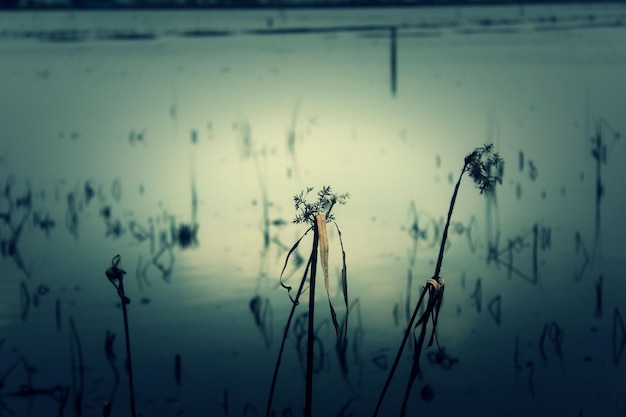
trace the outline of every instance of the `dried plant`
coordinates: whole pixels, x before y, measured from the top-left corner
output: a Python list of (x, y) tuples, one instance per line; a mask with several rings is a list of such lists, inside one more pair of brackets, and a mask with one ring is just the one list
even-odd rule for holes
[[(123, 279), (126, 272), (118, 266), (121, 261), (121, 257), (119, 254), (112, 258), (112, 265), (106, 271), (106, 276), (116, 289), (121, 302), (124, 324), (126, 347), (129, 379), (130, 401), (131, 417), (135, 417), (135, 402), (131, 354), (129, 331), (127, 311), (127, 306), (132, 301), (125, 295), (123, 283)], [(108, 409), (110, 414), (110, 405), (105, 405), (104, 413)]]
[[(327, 186), (322, 188), (317, 194), (317, 200), (313, 203), (307, 202), (307, 197), (314, 188), (308, 188), (294, 197), (294, 203), (297, 214), (293, 222), (297, 224), (308, 224), (309, 228), (305, 232), (294, 244), (288, 252), (280, 277), (281, 286), (286, 289), (292, 302), (292, 307), (285, 328), (271, 384), (266, 411), (266, 417), (271, 416), (273, 397), (279, 369), (285, 344), (296, 307), (303, 292), (305, 282), (309, 276), (309, 298), (308, 321), (306, 375), (305, 402), (305, 417), (312, 417), (312, 385), (314, 369), (314, 346), (315, 338), (314, 315), (315, 290), (318, 256), (319, 252), (332, 321), (338, 340), (338, 344), (345, 344), (347, 337), (348, 305), (347, 280), (346, 258), (340, 229), (334, 221), (334, 216), (331, 211), (335, 204), (345, 204), (349, 194), (336, 194), (332, 192), (331, 187)], [(328, 271), (328, 256), (329, 252), (328, 235), (326, 226), (327, 222), (333, 222), (337, 229), (342, 251), (342, 290), (346, 308), (345, 322), (340, 327), (336, 313), (330, 297)], [(290, 257), (301, 241), (312, 229), (313, 239), (311, 254), (307, 263), (295, 297), (291, 296), (292, 287), (285, 284), (282, 279)]]
[[(373, 416), (378, 416), (383, 400), (392, 380), (410, 334), (413, 334), (414, 342), (414, 353), (412, 367), (406, 388), (400, 414), (402, 416), (406, 416), (408, 399), (412, 386), (420, 372), (420, 359), (427, 332), (427, 326), (430, 320), (432, 324), (431, 336), (426, 347), (430, 347), (436, 340), (439, 350), (440, 348), (436, 333), (436, 327), (444, 293), (444, 281), (440, 274), (449, 227), (459, 188), (464, 174), (467, 173), (474, 181), (481, 194), (493, 191), (496, 184), (502, 182), (502, 177), (504, 162), (498, 153), (493, 152), (493, 143), (476, 149), (465, 157), (464, 164), (455, 187), (450, 203), (447, 220), (442, 236), (437, 263), (433, 277), (428, 280), (422, 291), (406, 329), (395, 359), (381, 393), (376, 407)], [(428, 299), (426, 307), (416, 324), (415, 321), (419, 311), (426, 294), (428, 294)], [(420, 328), (419, 337), (414, 333)]]

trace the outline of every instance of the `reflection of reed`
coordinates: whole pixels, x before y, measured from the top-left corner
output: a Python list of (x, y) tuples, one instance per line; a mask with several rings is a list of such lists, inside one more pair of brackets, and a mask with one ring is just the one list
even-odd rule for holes
[(108, 403), (112, 405), (114, 401), (119, 383), (119, 373), (115, 364), (116, 357), (113, 345), (116, 337), (115, 333), (111, 332), (107, 330), (105, 334), (105, 355), (113, 373), (114, 379), (113, 385), (110, 394)]
[[(595, 121), (595, 134), (591, 139), (593, 146), (591, 153), (592, 157), (595, 161), (596, 169), (595, 210), (595, 227), (593, 256), (595, 257), (596, 253), (600, 246), (601, 234), (601, 212), (602, 200), (605, 196), (604, 184), (602, 178), (602, 165), (607, 163), (607, 158), (608, 150), (606, 140), (603, 139), (603, 130), (612, 133), (613, 139), (612, 146), (620, 138), (620, 134), (610, 125), (606, 119), (600, 118)], [(601, 255), (601, 247), (599, 252)]]
[[(28, 363), (23, 355), (12, 363), (0, 376), (0, 390), (8, 388), (7, 379), (16, 373), (21, 369), (24, 375), (24, 381), (19, 384), (19, 388), (14, 391), (0, 391), (0, 416), (5, 416), (17, 417), (18, 415), (5, 403), (4, 399), (12, 398), (21, 399), (26, 399), (28, 403), (25, 416), (30, 417), (32, 414), (33, 404), (35, 397), (50, 397), (57, 405), (57, 416), (62, 417), (69, 398), (70, 391), (69, 387), (58, 384), (48, 388), (39, 388), (34, 385), (31, 376), (36, 372), (36, 368)], [(4, 343), (4, 339), (0, 339), (0, 349)]]
[(550, 344), (553, 351), (559, 359), (563, 369), (564, 365), (564, 361), (562, 347), (564, 332), (563, 328), (555, 321), (549, 323), (545, 323), (539, 342), (539, 348), (542, 359), (544, 363), (544, 367), (548, 368), (548, 359), (546, 351), (546, 344)]
[[(294, 108), (291, 123), (287, 135), (287, 148), (288, 152), (291, 157), (294, 170), (297, 178), (299, 178), (299, 165), (297, 160), (296, 145), (296, 127), (297, 123), (299, 106), (295, 104)], [(291, 170), (288, 170), (287, 176), (291, 178)]]
[(249, 307), (254, 319), (255, 324), (260, 331), (262, 335), (266, 348), (270, 346), (273, 335), (273, 311), (270, 299), (266, 297), (262, 297), (258, 294), (249, 301)]
[(6, 212), (5, 222), (11, 230), (11, 234), (9, 240), (3, 239), (0, 242), (0, 252), (4, 258), (7, 256), (13, 259), (17, 267), (24, 273), (26, 277), (30, 277), (30, 273), (26, 267), (25, 263), (18, 248), (19, 239), (20, 239), (23, 228), (30, 214), (30, 210), (23, 215), (19, 224), (13, 229), (10, 219), (13, 213), (11, 208), (7, 214)]
[(603, 288), (603, 277), (604, 276), (600, 275), (597, 282), (595, 284), (596, 297), (595, 310), (595, 317), (598, 318), (602, 318), (603, 314), (602, 300)]
[(390, 27), (390, 69), (391, 91), (392, 95), (395, 96), (397, 91), (397, 27)]
[(74, 409), (77, 417), (82, 416), (84, 383), (84, 374), (85, 370), (81, 342), (72, 317), (69, 318), (70, 334), (70, 344), (72, 379), (72, 391), (74, 398)]
[(264, 148), (260, 153), (256, 148), (252, 137), (251, 128), (247, 120), (233, 124), (240, 136), (241, 156), (245, 159), (251, 158), (253, 160), (255, 171), (259, 184), (261, 196), (261, 206), (263, 214), (262, 223), (263, 247), (263, 253), (269, 249), (270, 241), (270, 233), (269, 229), (270, 225), (269, 212), (268, 210), (270, 205), (267, 192), (267, 173), (261, 169), (260, 154), (265, 161), (266, 152)]
[(222, 401), (223, 411), (224, 416), (227, 417), (229, 416), (229, 392), (228, 388), (225, 388), (223, 392), (223, 397)]
[(613, 317), (612, 335), (613, 353), (613, 360), (615, 367), (619, 364), (621, 357), (626, 346), (626, 329), (623, 322), (619, 309), (615, 307)]
[(61, 300), (57, 298), (54, 305), (54, 311), (56, 319), (57, 331), (61, 332)]
[(410, 214), (411, 218), (409, 230), (409, 235), (412, 241), (412, 247), (409, 253), (409, 268), (407, 274), (407, 283), (405, 303), (405, 316), (407, 323), (410, 319), (411, 305), (410, 301), (411, 299), (413, 276), (413, 272), (417, 258), (417, 252), (420, 235), (419, 221), (416, 206), (414, 201), (411, 201), (410, 209)]
[(30, 296), (26, 284), (23, 280), (20, 284), (20, 317), (22, 321), (26, 321), (29, 312), (30, 304)]
[(175, 366), (174, 364), (175, 372), (175, 381), (177, 385), (181, 385), (182, 381), (182, 359), (180, 354), (176, 354), (175, 357)]
[[(487, 264), (493, 261), (499, 266), (504, 266), (507, 270), (507, 274), (509, 279), (514, 275), (523, 279), (535, 286), (539, 284), (538, 259), (538, 251), (545, 249), (550, 247), (550, 229), (543, 226), (540, 228), (538, 224), (534, 223), (531, 230), (524, 234), (520, 234), (508, 239), (505, 249), (500, 249), (499, 244), (500, 231), (496, 231), (496, 237), (494, 241), (489, 243), (487, 258)], [(530, 265), (525, 268), (520, 268), (515, 265), (514, 258), (515, 253), (521, 255), (528, 247), (531, 251), (531, 256)], [(577, 243), (580, 235), (577, 232)], [(531, 244), (526, 241), (532, 239)]]
[[(347, 384), (356, 395), (361, 387), (361, 379), (364, 366), (360, 351), (364, 333), (361, 316), (361, 304), (359, 298), (353, 300), (346, 312), (346, 317), (356, 317), (356, 325), (352, 325), (352, 337), (347, 337), (347, 322), (343, 321), (340, 325), (339, 334), (346, 334), (346, 337), (338, 338), (336, 342), (335, 347), (342, 375)], [(348, 360), (348, 355), (350, 348), (354, 359), (352, 363), (358, 370), (358, 374), (356, 384), (350, 379), (350, 373), (351, 367)], [(351, 340), (351, 345), (347, 342)]]

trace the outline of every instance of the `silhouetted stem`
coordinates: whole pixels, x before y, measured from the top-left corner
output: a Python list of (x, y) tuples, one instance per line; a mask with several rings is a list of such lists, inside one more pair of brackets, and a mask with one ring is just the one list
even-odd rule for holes
[[(420, 297), (408, 324), (398, 351), (380, 396), (375, 410), (373, 416), (377, 416), (384, 398), (392, 380), (396, 370), (417, 316), (422, 302), (425, 295), (428, 290), (428, 283), (423, 289)], [(433, 278), (438, 281), (443, 259), (443, 255), (448, 233), (450, 223), (456, 199), (462, 178), (467, 168), (468, 163), (466, 160), (456, 185), (451, 200), (446, 223), (442, 236), (438, 259), (435, 271)], [(425, 333), (426, 319), (422, 329), (422, 336), (421, 340), (423, 343), (423, 337)], [(428, 310), (423, 314), (429, 314)], [(421, 350), (421, 342), (419, 347)]]
[(419, 308), (428, 289), (426, 285), (423, 289), (415, 309), (411, 317), (409, 324), (406, 329), (402, 341), (395, 359), (380, 396), (375, 410), (373, 415), (374, 417), (378, 416), (378, 413), (382, 404), (384, 397), (390, 385), (394, 375), (397, 368), (410, 333), (412, 326), (419, 311)]
[[(423, 321), (420, 333), (420, 336), (414, 349), (414, 359), (410, 374), (409, 380), (406, 387), (400, 414), (401, 417), (406, 417), (407, 413), (407, 405), (411, 390), (420, 370), (419, 366), (421, 353), (426, 334), (426, 329), (429, 315), (433, 310), (436, 304), (435, 298), (432, 292), (429, 295), (428, 305), (420, 321)], [(428, 291), (428, 283), (425, 287), (425, 291)]]
[(451, 199), (450, 205), (448, 213), (447, 220), (443, 233), (439, 252), (438, 259), (435, 271), (433, 278), (439, 281), (439, 276), (442, 264), (443, 259), (443, 255), (447, 239), (448, 231), (452, 215), (458, 192), (461, 182), (463, 175), (465, 172), (468, 164), (467, 161), (464, 165), (458, 180), (455, 187), (453, 195)]
[(277, 381), (277, 377), (281, 362), (285, 344), (288, 334), (293, 316), (296, 308), (299, 302), (299, 298), (302, 292), (311, 261), (310, 257), (306, 267), (299, 287), (294, 301), (286, 324), (282, 341), (272, 380), (268, 402), (266, 410), (266, 417), (270, 417), (273, 400), (273, 396), (275, 391), (275, 386)]
[(105, 402), (104, 406), (103, 407), (103, 417), (110, 417), (111, 413), (111, 407), (112, 407), (110, 402)]
[(305, 406), (305, 417), (312, 417), (312, 393), (314, 362), (314, 342), (315, 338), (314, 317), (315, 289), (316, 276), (317, 254), (319, 238), (319, 232), (316, 224), (314, 227), (314, 234), (313, 245), (311, 255), (311, 267), (310, 276), (309, 299), (308, 325), (307, 354), (307, 366), (306, 383)]
[(130, 402), (131, 412), (131, 417), (136, 417), (135, 406), (135, 401), (134, 390), (133, 377), (132, 366), (131, 353), (128, 322), (126, 302), (126, 298), (124, 294), (123, 282), (120, 278), (119, 283), (119, 289), (122, 307), (124, 324), (127, 359), (128, 370), (129, 380)]
[[(73, 366), (72, 383), (75, 397), (74, 398), (74, 404), (77, 417), (81, 417), (82, 413), (84, 378), (85, 368), (80, 340), (73, 318), (70, 316), (69, 321), (71, 333), (71, 338), (73, 338), (74, 343), (71, 345), (72, 349), (72, 358)], [(74, 348), (76, 351), (76, 357), (77, 364), (74, 364)], [(73, 372), (77, 369), (77, 375)], [(30, 381), (27, 386), (31, 386)]]

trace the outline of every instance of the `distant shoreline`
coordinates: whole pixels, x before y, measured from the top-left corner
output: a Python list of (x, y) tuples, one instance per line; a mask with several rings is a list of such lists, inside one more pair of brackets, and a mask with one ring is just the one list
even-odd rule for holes
[(189, 2), (136, 0), (131, 4), (121, 4), (113, 1), (108, 4), (94, 0), (68, 0), (66, 4), (44, 4), (38, 3), (34, 4), (23, 0), (0, 0), (0, 11), (41, 11), (124, 10), (230, 10), (240, 9), (261, 10), (314, 9), (380, 8), (421, 7), (469, 7), (492, 6), (512, 6), (527, 7), (551, 5), (582, 5), (597, 6), (603, 4), (621, 4), (626, 5), (626, 0), (605, 0), (601, 1), (583, 0), (532, 0), (528, 1), (518, 0), (449, 0), (409, 0), (405, 1), (365, 0), (351, 1), (347, 0), (329, 1), (312, 0), (299, 3), (295, 0), (289, 0), (285, 2), (269, 2), (260, 3), (256, 0), (215, 0), (214, 4), (210, 3), (200, 4), (202, 2), (195, 0), (189, 0)]

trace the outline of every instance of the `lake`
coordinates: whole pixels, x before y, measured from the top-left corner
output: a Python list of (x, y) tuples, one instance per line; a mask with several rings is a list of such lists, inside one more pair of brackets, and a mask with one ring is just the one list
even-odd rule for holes
[[(325, 284), (321, 259), (317, 267), (315, 295), (312, 415), (372, 416), (420, 294), (435, 270), (451, 198), (468, 154), (490, 143), (505, 163), (488, 175), (503, 175), (494, 192), (481, 193), (465, 172), (456, 198), (440, 275), (446, 281), (433, 344), (421, 352), (420, 370), (406, 403), (408, 415), (519, 416), (523, 415), (620, 416), (626, 412), (624, 369), (626, 224), (621, 182), (625, 177), (626, 6), (615, 4), (586, 5), (299, 10), (19, 12), (0, 15), (0, 416), (101, 416), (104, 402), (112, 403), (112, 416), (130, 415), (123, 313), (120, 296), (105, 274), (116, 256), (123, 271), (137, 416), (264, 416), (282, 340), (284, 347), (272, 404), (274, 416), (300, 416), (305, 406), (309, 294), (308, 280), (287, 332), (285, 327), (312, 249), (314, 232), (310, 232), (291, 250), (310, 225), (295, 223), (294, 196), (312, 186), (306, 202), (314, 203), (324, 185), (350, 198), (332, 208), (336, 223), (328, 223), (328, 278)], [(422, 326), (410, 335), (381, 407), (381, 415), (399, 414)], [(342, 247), (345, 252), (348, 298), (344, 299)], [(333, 325), (329, 301), (337, 314), (338, 333)], [(432, 333), (432, 321), (428, 321), (425, 346)]]

